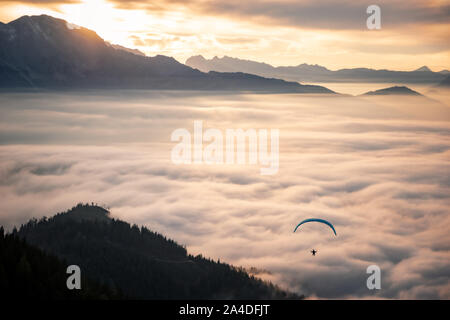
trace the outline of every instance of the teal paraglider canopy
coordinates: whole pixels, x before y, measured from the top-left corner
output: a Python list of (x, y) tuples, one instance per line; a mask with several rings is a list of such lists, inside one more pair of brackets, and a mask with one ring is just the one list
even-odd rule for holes
[(325, 224), (329, 226), (333, 231), (336, 237), (337, 235), (334, 226), (329, 222), (327, 220), (316, 218), (310, 218), (302, 221), (298, 224), (294, 230), (295, 233), (296, 231), (302, 224), (310, 222), (317, 222)]

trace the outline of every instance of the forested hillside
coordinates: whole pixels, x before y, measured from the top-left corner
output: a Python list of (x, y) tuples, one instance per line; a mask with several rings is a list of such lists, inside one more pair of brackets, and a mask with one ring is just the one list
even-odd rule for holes
[(49, 219), (31, 220), (20, 228), (17, 234), (32, 244), (65, 260), (70, 264), (78, 265), (86, 275), (116, 290), (122, 290), (125, 295), (132, 298), (147, 299), (282, 299), (299, 297), (281, 290), (273, 285), (248, 275), (243, 269), (234, 267), (226, 263), (216, 262), (201, 256), (193, 256), (187, 253), (186, 249), (169, 239), (144, 227), (132, 226), (126, 222), (110, 218), (108, 211), (98, 206), (80, 204), (66, 212), (58, 214)]
[(16, 234), (4, 234), (3, 228), (0, 228), (0, 289), (5, 299), (26, 299), (28, 298), (39, 299), (121, 299), (125, 297), (117, 291), (113, 291), (105, 285), (101, 285), (88, 279), (85, 277), (81, 277), (81, 290), (69, 290), (66, 285), (66, 281), (69, 274), (66, 273), (67, 265), (54, 256), (48, 254), (39, 249), (29, 245)]

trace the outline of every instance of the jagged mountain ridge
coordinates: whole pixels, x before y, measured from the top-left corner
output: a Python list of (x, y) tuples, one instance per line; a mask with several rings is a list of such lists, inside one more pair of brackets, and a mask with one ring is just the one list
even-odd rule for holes
[(7, 24), (0, 23), (0, 87), (7, 88), (102, 88), (146, 89), (262, 91), (312, 93), (332, 93), (332, 91), (320, 86), (303, 86), (297, 83), (276, 79), (269, 79), (240, 72), (230, 73), (204, 73), (180, 63), (170, 57), (159, 55), (152, 57), (143, 56), (114, 46), (106, 42), (91, 30), (70, 24), (64, 20), (44, 15), (38, 16), (24, 16)]
[(428, 67), (424, 66), (416, 70), (412, 71), (377, 70), (366, 68), (347, 68), (333, 71), (319, 65), (302, 64), (295, 66), (283, 66), (275, 67), (269, 64), (225, 56), (221, 58), (217, 57), (210, 59), (205, 59), (202, 55), (190, 57), (185, 64), (204, 72), (214, 71), (223, 72), (233, 72), (238, 70), (266, 77), (273, 77), (283, 79), (290, 81), (309, 82), (345, 82), (400, 83), (428, 83), (432, 84), (437, 83), (446, 77), (445, 69), (439, 72), (432, 72)]

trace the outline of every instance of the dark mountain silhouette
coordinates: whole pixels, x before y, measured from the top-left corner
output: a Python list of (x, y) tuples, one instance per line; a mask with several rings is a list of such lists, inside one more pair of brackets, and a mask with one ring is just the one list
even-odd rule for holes
[(403, 86), (392, 86), (394, 87), (385, 88), (374, 91), (370, 91), (366, 93), (362, 94), (365, 95), (408, 95), (417, 96), (421, 96), (423, 95), (407, 87)]
[(83, 276), (81, 278), (81, 290), (69, 290), (66, 285), (66, 280), (69, 275), (66, 271), (68, 265), (54, 256), (50, 255), (35, 247), (28, 244), (15, 233), (9, 234), (4, 234), (4, 230), (0, 226), (0, 288), (4, 299), (37, 299), (41, 300), (70, 299), (122, 299), (124, 296), (104, 285), (100, 285), (90, 280)]
[(287, 293), (268, 283), (251, 276), (242, 268), (237, 268), (227, 264), (197, 256), (189, 255), (185, 248), (160, 234), (151, 231), (144, 227), (131, 226), (126, 222), (110, 218), (108, 211), (95, 205), (79, 205), (65, 212), (48, 219), (32, 220), (20, 228), (17, 234), (28, 242), (72, 264), (78, 265), (84, 273), (93, 279), (114, 289), (120, 289), (127, 297), (143, 299), (217, 299), (221, 298), (252, 299), (274, 299), (301, 298), (295, 295)]
[(444, 81), (443, 79), (438, 85), (440, 87), (450, 87), (450, 75), (448, 75), (448, 77), (447, 75), (445, 79), (444, 77)]
[(429, 68), (425, 66), (413, 71), (403, 71), (377, 70), (366, 68), (360, 68), (342, 69), (335, 71), (330, 70), (322, 66), (318, 65), (301, 64), (297, 66), (286, 66), (274, 67), (266, 63), (262, 63), (248, 60), (244, 60), (225, 56), (222, 58), (215, 57), (211, 59), (206, 59), (202, 56), (193, 56), (186, 60), (186, 65), (204, 72), (214, 71), (223, 72), (234, 72), (239, 71), (254, 74), (265, 77), (274, 77), (290, 81), (309, 82), (356, 82), (389, 83), (425, 83), (434, 84), (440, 82), (446, 75), (444, 70), (440, 72), (432, 72)]
[(419, 68), (413, 71), (417, 72), (432, 72), (430, 68), (426, 66), (423, 66)]
[(95, 32), (46, 15), (39, 16), (24, 16), (7, 24), (0, 23), (0, 87), (6, 88), (25, 87), (48, 88), (112, 88), (157, 89), (208, 90), (229, 90), (283, 92), (316, 93), (331, 93), (332, 91), (320, 86), (303, 86), (297, 83), (276, 79), (268, 79), (240, 72), (225, 74), (200, 72), (178, 62), (173, 58), (165, 56), (146, 57), (105, 42)]

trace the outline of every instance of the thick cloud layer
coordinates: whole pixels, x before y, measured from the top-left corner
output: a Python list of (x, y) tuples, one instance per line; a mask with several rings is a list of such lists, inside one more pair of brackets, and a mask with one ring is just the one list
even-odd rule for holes
[[(104, 94), (1, 94), (0, 99), (0, 191), (0, 222), (10, 228), (32, 217), (48, 216), (68, 208), (79, 202), (95, 202), (109, 206), (114, 217), (145, 225), (186, 245), (189, 251), (247, 267), (254, 266), (271, 272), (262, 276), (292, 290), (319, 298), (371, 297), (390, 298), (450, 298), (450, 218), (449, 214), (450, 174), (450, 115), (448, 107), (423, 98), (371, 98), (319, 97), (296, 95), (206, 95), (171, 92), (163, 93), (109, 92)], [(172, 130), (185, 128), (193, 132), (193, 120), (203, 120), (205, 128), (280, 129), (280, 170), (275, 176), (262, 176), (257, 165), (174, 165), (170, 158)], [(373, 263), (381, 267), (383, 288), (375, 292), (366, 288), (366, 268)], [(326, 226), (309, 224), (294, 234), (293, 229), (301, 219), (318, 216), (329, 220), (336, 226), (338, 237), (334, 236)], [(315, 258), (309, 252), (312, 248), (319, 249)]]

